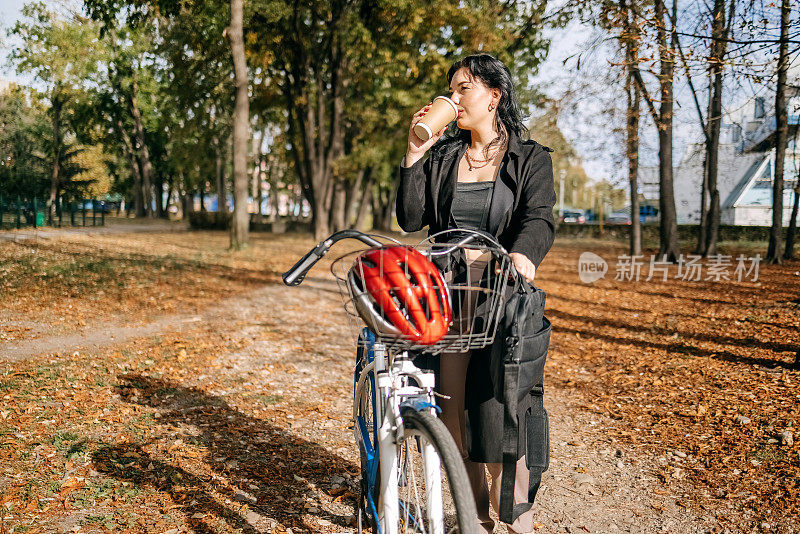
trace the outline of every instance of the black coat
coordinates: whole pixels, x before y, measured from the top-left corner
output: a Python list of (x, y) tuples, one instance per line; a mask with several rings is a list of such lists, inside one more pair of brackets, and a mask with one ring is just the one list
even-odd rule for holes
[[(488, 231), (497, 238), (507, 251), (524, 253), (538, 267), (552, 245), (554, 237), (553, 207), (556, 199), (553, 181), (552, 162), (547, 148), (534, 141), (523, 141), (512, 133), (494, 187), (488, 222)], [(453, 227), (451, 209), (456, 186), (458, 165), (469, 144), (459, 138), (449, 138), (436, 144), (430, 151), (430, 156), (407, 168), (399, 166), (399, 186), (396, 209), (398, 223), (404, 231), (413, 232), (428, 226), (431, 234)]]
[[(509, 252), (522, 252), (538, 267), (552, 245), (554, 238), (553, 208), (556, 200), (554, 188), (550, 149), (532, 141), (524, 141), (512, 134), (494, 186), (487, 228)], [(430, 234), (454, 227), (451, 212), (451, 207), (456, 186), (458, 165), (469, 144), (458, 138), (453, 138), (438, 142), (432, 149), (429, 158), (417, 162), (409, 168), (399, 167), (399, 187), (396, 210), (399, 226), (407, 232), (418, 231), (428, 225)], [(489, 368), (490, 347), (472, 352), (466, 379), (466, 443), (470, 458), (474, 461), (487, 462), (502, 462), (503, 407), (494, 397)], [(518, 405), (519, 428), (518, 455), (522, 456), (525, 450), (526, 420), (525, 414), (531, 407), (531, 397), (527, 396)], [(435, 367), (438, 360), (427, 362)]]

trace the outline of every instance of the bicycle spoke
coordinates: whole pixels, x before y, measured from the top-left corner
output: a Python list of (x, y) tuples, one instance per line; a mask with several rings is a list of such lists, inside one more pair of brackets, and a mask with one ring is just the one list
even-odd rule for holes
[[(416, 477), (416, 473), (414, 469), (412, 469), (412, 475), (413, 483), (412, 483), (414, 494), (414, 501), (416, 505), (416, 513), (420, 521), (424, 521), (423, 517), (424, 518), (422, 510), (420, 506), (420, 502), (419, 494), (417, 486)], [(412, 451), (411, 453), (413, 457), (414, 451), (414, 447), (409, 447)], [(412, 460), (412, 466), (415, 464)], [(423, 533), (425, 530), (423, 526)], [(406, 446), (408, 447), (408, 443)]]
[[(406, 452), (406, 457), (411, 459), (408, 463), (410, 467), (409, 485), (406, 489), (406, 502), (413, 498), (411, 501), (414, 507), (414, 512), (416, 519), (414, 522), (418, 532), (426, 533), (427, 529), (425, 527), (424, 518), (420, 504), (419, 494), (417, 486), (418, 483), (415, 465), (414, 452), (414, 448), (410, 445), (407, 439), (404, 444)], [(411, 494), (413, 490), (413, 497)]]

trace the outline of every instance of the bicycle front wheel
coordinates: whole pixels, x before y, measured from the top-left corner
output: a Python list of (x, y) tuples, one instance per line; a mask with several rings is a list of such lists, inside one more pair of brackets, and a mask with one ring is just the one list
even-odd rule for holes
[(475, 533), (477, 529), (477, 514), (473, 496), (463, 461), (451, 435), (442, 422), (430, 414), (406, 408), (402, 414), (404, 426), (404, 439), (397, 445), (398, 467), (398, 490), (399, 504), (397, 533)]

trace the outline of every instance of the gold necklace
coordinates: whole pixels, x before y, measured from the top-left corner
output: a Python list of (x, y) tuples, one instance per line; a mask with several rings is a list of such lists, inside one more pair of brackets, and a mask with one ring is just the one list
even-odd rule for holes
[(482, 164), (477, 164), (478, 162), (474, 162), (469, 155), (468, 151), (466, 154), (466, 158), (470, 171), (473, 171), (475, 169), (479, 169), (484, 167), (488, 165), (491, 160), (478, 161)]
[(469, 148), (465, 153), (469, 168), (470, 171), (482, 168), (486, 166), (495, 159), (500, 152), (503, 147), (498, 147), (490, 157), (486, 160), (476, 159), (470, 155)]

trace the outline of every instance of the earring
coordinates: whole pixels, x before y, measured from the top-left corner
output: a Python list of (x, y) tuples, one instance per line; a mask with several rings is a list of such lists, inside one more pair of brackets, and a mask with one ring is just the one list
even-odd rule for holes
[(488, 111), (492, 111), (494, 108), (493, 104), (490, 104), (488, 108)]

